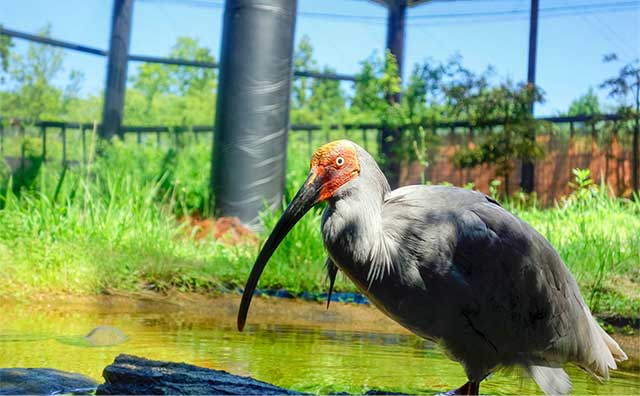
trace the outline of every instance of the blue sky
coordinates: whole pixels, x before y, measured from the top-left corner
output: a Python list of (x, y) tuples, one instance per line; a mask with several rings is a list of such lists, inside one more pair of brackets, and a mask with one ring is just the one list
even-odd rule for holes
[[(617, 72), (620, 64), (603, 64), (602, 55), (615, 51), (624, 61), (640, 57), (640, 1), (618, 0), (540, 0), (540, 8), (572, 7), (565, 12), (542, 12), (539, 26), (538, 47), (537, 82), (546, 92), (546, 103), (536, 108), (537, 115), (552, 115), (567, 108), (572, 100)], [(522, 81), (526, 79), (528, 40), (528, 15), (512, 11), (529, 9), (529, 0), (460, 0), (429, 2), (409, 10), (406, 43), (405, 76), (411, 69), (413, 64), (429, 58), (444, 60), (456, 53), (461, 55), (466, 66), (478, 72), (493, 64), (499, 77)], [(376, 52), (380, 54), (384, 49), (386, 9), (376, 4), (363, 0), (299, 0), (296, 39), (308, 34), (315, 49), (314, 55), (321, 65), (329, 65), (341, 74), (358, 72), (360, 62)], [(219, 58), (222, 21), (222, 0), (185, 1), (175, 0), (137, 0), (134, 9), (131, 53), (151, 55), (166, 55), (178, 36), (196, 37)], [(7, 28), (34, 33), (50, 22), (53, 37), (100, 48), (107, 48), (112, 4), (111, 0), (0, 0), (0, 23)], [(84, 94), (100, 92), (104, 84), (106, 63), (102, 57), (66, 51), (65, 72), (76, 69), (85, 73)], [(502, 16), (468, 16), (453, 18), (449, 14), (471, 14), (505, 12)], [(318, 13), (355, 15), (363, 18), (318, 17)], [(25, 51), (27, 43), (15, 39), (15, 51)], [(624, 4), (623, 8), (606, 8), (602, 4)], [(130, 63), (129, 74), (135, 73), (137, 63)], [(605, 101), (604, 91), (597, 91)]]

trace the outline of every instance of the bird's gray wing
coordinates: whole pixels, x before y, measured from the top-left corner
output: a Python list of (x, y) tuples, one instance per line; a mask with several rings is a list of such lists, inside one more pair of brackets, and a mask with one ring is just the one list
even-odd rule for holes
[(552, 348), (555, 342), (569, 334), (568, 328), (576, 321), (582, 309), (577, 285), (555, 250), (535, 229), (503, 208), (495, 201), (481, 193), (458, 188), (439, 186), (415, 186), (396, 190), (389, 194), (385, 203), (385, 216), (390, 223), (384, 227), (394, 232), (394, 238), (402, 248), (397, 250), (401, 256), (396, 262), (409, 263), (416, 265), (427, 290), (448, 295), (446, 305), (464, 316), (463, 321), (485, 336), (491, 344), (522, 353)]
[(556, 251), (546, 239), (531, 226), (503, 208), (490, 202), (472, 204), (460, 210), (456, 219), (456, 245), (453, 255), (453, 264), (470, 286), (472, 295), (477, 297), (469, 309), (475, 325), (516, 353), (513, 359), (539, 357), (545, 363), (554, 364), (562, 362), (580, 360), (581, 350), (591, 349), (592, 319), (583, 300), (576, 282)]

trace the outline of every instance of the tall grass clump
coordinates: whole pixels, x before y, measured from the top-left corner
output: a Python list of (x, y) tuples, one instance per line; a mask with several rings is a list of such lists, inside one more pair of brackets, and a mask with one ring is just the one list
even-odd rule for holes
[[(10, 172), (5, 172), (0, 198), (0, 264), (1, 294), (41, 292), (97, 293), (115, 289), (131, 291), (144, 289), (163, 290), (174, 288), (190, 291), (224, 290), (242, 286), (259, 248), (249, 243), (228, 246), (209, 237), (199, 240), (194, 239), (194, 230), (180, 219), (187, 214), (207, 214), (210, 145), (204, 144), (161, 150), (148, 146), (116, 142), (111, 146), (104, 148), (103, 155), (87, 167), (62, 168), (52, 162), (40, 166), (34, 179), (16, 189)], [(322, 267), (324, 255), (319, 232), (319, 218), (317, 214), (306, 217), (283, 243), (265, 274), (260, 286), (271, 288), (285, 287), (294, 291), (309, 290), (318, 291), (322, 286)], [(287, 177), (287, 195), (291, 196), (307, 174), (306, 159), (297, 155), (293, 147), (288, 159), (292, 170)], [(262, 238), (271, 229), (279, 214), (265, 211), (262, 217), (264, 224)]]

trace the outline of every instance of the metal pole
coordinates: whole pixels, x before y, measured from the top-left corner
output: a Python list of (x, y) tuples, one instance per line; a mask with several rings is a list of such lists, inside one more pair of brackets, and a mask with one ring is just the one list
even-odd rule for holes
[[(396, 60), (398, 68), (398, 73), (401, 77), (402, 75), (404, 60), (405, 25), (407, 2), (406, 0), (392, 0), (388, 2), (387, 28), (386, 43), (386, 49), (392, 53)], [(397, 103), (401, 96), (398, 94), (393, 96)]]
[[(395, 58), (397, 63), (399, 76), (402, 76), (403, 59), (405, 35), (405, 25), (407, 4), (406, 0), (394, 0), (388, 2), (387, 32), (386, 41), (386, 48)], [(394, 147), (397, 147), (401, 134), (401, 129), (386, 126), (382, 128), (381, 151), (384, 161), (383, 170), (387, 177), (392, 188), (398, 187), (399, 183), (401, 160), (399, 154)], [(387, 96), (387, 101), (392, 104), (400, 102), (400, 94), (395, 94)]]
[(133, 0), (114, 0), (113, 7), (110, 46), (108, 55), (107, 76), (106, 82), (101, 137), (108, 139), (120, 134), (123, 114), (127, 73), (127, 64), (130, 40), (131, 28), (131, 22), (133, 10)]
[[(539, 0), (531, 0), (530, 21), (529, 44), (528, 67), (527, 80), (528, 88), (532, 90), (535, 88), (535, 76), (536, 66), (537, 44), (538, 17), (539, 5)], [(534, 163), (529, 160), (523, 160), (521, 168), (521, 175), (520, 186), (522, 190), (528, 193), (533, 192), (535, 184), (535, 170)], [(535, 131), (533, 130), (529, 132), (529, 138), (535, 142)], [(530, 106), (530, 112), (533, 117), (534, 111), (534, 103), (532, 99)]]
[(213, 199), (213, 213), (220, 216), (235, 216), (251, 228), (259, 227), (259, 212), (265, 209), (265, 203), (273, 209), (281, 205), (285, 186), (289, 124), (290, 95), (296, 10), (296, 0), (227, 0), (225, 4), (215, 127), (212, 161), (211, 195)]

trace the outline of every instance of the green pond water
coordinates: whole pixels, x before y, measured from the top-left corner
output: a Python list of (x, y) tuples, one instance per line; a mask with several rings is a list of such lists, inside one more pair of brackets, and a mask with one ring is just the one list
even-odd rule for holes
[[(111, 309), (105, 305), (62, 306), (43, 303), (0, 303), (0, 367), (49, 367), (86, 374), (101, 382), (101, 371), (121, 352), (153, 359), (180, 361), (249, 376), (287, 388), (314, 393), (348, 392), (359, 393), (372, 389), (389, 390), (410, 393), (437, 393), (456, 387), (465, 382), (463, 371), (459, 365), (445, 357), (436, 346), (415, 336), (399, 333), (333, 329), (324, 323), (320, 326), (311, 322), (293, 325), (261, 324), (250, 318), (250, 323), (242, 334), (235, 329), (235, 318), (232, 307), (212, 316), (175, 309), (167, 310), (166, 305), (149, 303), (142, 309)], [(637, 360), (612, 373), (611, 381), (602, 386), (575, 367), (566, 367), (574, 385), (574, 394), (604, 394), (633, 395), (640, 394), (640, 376)], [(542, 394), (533, 382), (516, 371), (493, 375), (481, 385), (482, 394)], [(82, 337), (95, 327), (102, 325), (116, 326), (128, 336), (127, 341), (118, 345), (99, 347), (89, 347)]]

